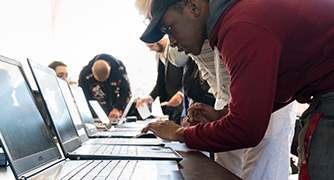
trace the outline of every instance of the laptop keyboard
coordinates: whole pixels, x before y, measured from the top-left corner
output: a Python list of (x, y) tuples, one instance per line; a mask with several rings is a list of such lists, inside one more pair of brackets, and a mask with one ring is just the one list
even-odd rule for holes
[(88, 153), (89, 154), (105, 154), (122, 155), (136, 155), (138, 154), (138, 150), (136, 146), (118, 145), (102, 145), (100, 146), (92, 146), (95, 148), (91, 148)]
[(117, 144), (123, 142), (123, 141), (122, 139), (114, 138), (100, 138), (98, 139), (94, 139), (94, 142), (91, 144)]
[(77, 168), (72, 171), (68, 174), (61, 178), (62, 179), (69, 179), (73, 180), (80, 179), (84, 179), (82, 180), (89, 179), (101, 180), (108, 179), (130, 179), (133, 172), (138, 162), (139, 161), (128, 161), (115, 160), (111, 161), (87, 161)]
[(93, 133), (93, 137), (111, 137), (116, 136), (116, 137), (120, 136), (121, 137), (125, 136), (126, 137), (130, 137), (140, 134), (140, 132), (135, 132), (137, 131), (132, 132), (128, 132), (120, 131), (116, 132), (108, 131), (109, 132), (103, 131), (105, 132), (98, 132), (94, 134)]

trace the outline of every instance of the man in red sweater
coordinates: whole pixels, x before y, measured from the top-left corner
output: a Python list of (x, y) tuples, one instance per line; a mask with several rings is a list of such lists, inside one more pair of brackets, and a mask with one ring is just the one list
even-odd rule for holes
[[(186, 53), (199, 54), (204, 40), (209, 39), (211, 48), (219, 52), (231, 77), (230, 89), (231, 100), (229, 104), (229, 114), (211, 123), (202, 123), (186, 129), (178, 126), (168, 121), (160, 121), (150, 124), (143, 129), (144, 132), (150, 130), (160, 137), (166, 139), (183, 141), (190, 148), (214, 152), (225, 151), (256, 146), (262, 139), (266, 131), (269, 120), (270, 114), (296, 100), (301, 103), (310, 103), (310, 107), (302, 116), (303, 129), (300, 136), (299, 161), (301, 169), (300, 177), (314, 179), (333, 179), (334, 157), (334, 145), (332, 141), (334, 134), (334, 0), (279, 0), (254, 0), (250, 1), (232, 0), (184, 0), (153, 0), (151, 8), (152, 21), (140, 39), (146, 42), (154, 42), (160, 39), (164, 34), (168, 34), (172, 46), (176, 46)], [(191, 119), (206, 118), (212, 121), (215, 116), (208, 116), (208, 110), (194, 105), (191, 110)]]

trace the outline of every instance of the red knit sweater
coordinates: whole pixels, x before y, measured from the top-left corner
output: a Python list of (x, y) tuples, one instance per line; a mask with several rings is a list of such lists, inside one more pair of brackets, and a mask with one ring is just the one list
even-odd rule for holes
[(199, 149), (213, 152), (230, 150), (255, 146), (262, 140), (268, 125), (271, 113), (296, 99), (300, 102), (309, 102), (312, 96), (334, 91), (334, 1), (330, 0), (282, 0), (278, 1), (272, 0), (260, 0), (244, 1), (234, 1), (224, 12), (216, 12), (221, 15), (209, 37), (211, 47), (217, 46), (231, 77), (230, 90), (231, 100), (229, 104), (230, 113), (218, 121), (208, 124), (199, 124), (194, 127), (187, 128), (184, 133), (185, 144), (190, 148)]

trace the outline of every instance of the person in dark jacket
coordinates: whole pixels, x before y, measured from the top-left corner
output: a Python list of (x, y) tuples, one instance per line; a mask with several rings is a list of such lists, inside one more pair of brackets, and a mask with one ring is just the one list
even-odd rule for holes
[[(94, 57), (82, 70), (80, 73), (78, 82), (80, 87), (82, 88), (86, 97), (87, 101), (92, 100), (97, 100), (109, 118), (118, 118), (120, 111), (124, 110), (127, 103), (131, 94), (128, 76), (124, 64), (119, 60), (108, 54), (99, 54)], [(92, 111), (94, 118), (97, 115)]]
[(158, 96), (160, 99), (160, 104), (164, 115), (168, 115), (170, 119), (180, 125), (181, 118), (181, 114), (183, 109), (182, 102), (183, 100), (182, 83), (183, 67), (178, 67), (171, 63), (173, 59), (177, 59), (180, 61), (187, 61), (189, 58), (189, 56), (177, 51), (177, 48), (170, 48), (168, 38), (164, 38), (156, 43), (145, 45), (152, 51), (156, 51), (156, 58), (158, 65), (158, 73), (157, 82), (155, 86), (148, 97), (140, 100), (137, 102), (136, 107), (140, 106), (144, 103), (151, 104)]

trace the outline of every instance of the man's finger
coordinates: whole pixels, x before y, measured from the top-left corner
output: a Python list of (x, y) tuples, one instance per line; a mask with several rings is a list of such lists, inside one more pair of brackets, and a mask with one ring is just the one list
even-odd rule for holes
[(152, 123), (147, 124), (141, 131), (141, 133), (147, 133), (150, 129), (150, 125)]

